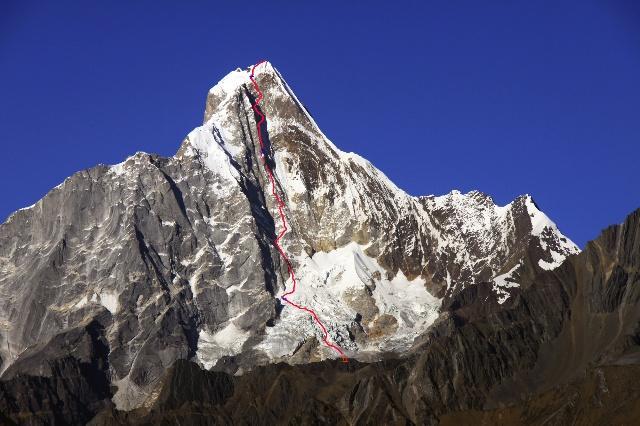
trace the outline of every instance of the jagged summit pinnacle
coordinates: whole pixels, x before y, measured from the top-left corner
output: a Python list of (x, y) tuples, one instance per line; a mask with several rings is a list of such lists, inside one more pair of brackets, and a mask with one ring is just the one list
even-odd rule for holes
[[(251, 65), (245, 68), (237, 68), (229, 73), (225, 76), (209, 90), (209, 93), (213, 93), (223, 91), (235, 90), (238, 87), (244, 84), (247, 84), (248, 80), (254, 65)], [(266, 74), (275, 75), (281, 75), (270, 62), (265, 61), (255, 68), (254, 75)]]
[[(251, 84), (249, 79), (253, 65), (243, 69), (239, 68), (229, 73), (210, 89), (207, 96), (204, 118), (204, 123), (208, 120), (215, 109), (228, 98), (232, 96), (237, 95), (240, 90), (251, 90)], [(282, 80), (280, 73), (276, 70), (270, 62), (266, 61), (256, 67), (254, 74), (257, 77), (265, 74), (274, 79)]]

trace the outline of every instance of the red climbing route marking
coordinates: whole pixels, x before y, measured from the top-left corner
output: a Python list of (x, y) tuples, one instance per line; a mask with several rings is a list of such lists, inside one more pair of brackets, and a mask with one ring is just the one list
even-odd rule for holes
[(261, 125), (266, 122), (266, 117), (260, 110), (258, 105), (262, 101), (264, 97), (255, 79), (254, 75), (255, 69), (267, 61), (263, 60), (255, 64), (252, 68), (250, 78), (254, 88), (258, 94), (252, 107), (254, 111), (260, 118), (256, 125), (262, 161), (264, 167), (267, 173), (271, 187), (271, 191), (277, 203), (278, 212), (282, 223), (282, 229), (274, 241), (274, 245), (282, 257), (285, 262), (293, 284), (291, 289), (282, 295), (281, 299), (291, 306), (310, 314), (321, 330), (323, 335), (322, 339), (324, 344), (338, 353), (344, 363), (348, 363), (348, 358), (340, 347), (330, 342), (328, 338), (328, 331), (316, 313), (311, 309), (295, 303), (289, 300), (288, 296), (292, 295), (296, 292), (297, 283), (294, 271), (290, 261), (280, 244), (280, 239), (285, 235), (288, 230), (286, 218), (284, 213), (285, 203), (278, 194), (276, 190), (275, 179), (272, 171), (266, 160), (264, 152), (264, 145)]

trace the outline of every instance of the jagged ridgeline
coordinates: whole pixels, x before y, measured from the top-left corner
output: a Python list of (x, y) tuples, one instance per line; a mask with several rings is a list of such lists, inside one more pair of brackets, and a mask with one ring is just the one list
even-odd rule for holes
[[(247, 69), (233, 71), (208, 92), (203, 125), (191, 132), (171, 159), (139, 152), (116, 166), (100, 166), (74, 174), (33, 206), (14, 213), (0, 228), (0, 412), (14, 421), (33, 424), (84, 423), (95, 417), (94, 423), (183, 421), (189, 424), (205, 413), (212, 423), (308, 423), (314, 420), (329, 424), (422, 423), (503, 415), (505, 403), (515, 407), (505, 415), (528, 416), (535, 410), (519, 402), (529, 395), (566, 402), (587, 387), (584, 373), (604, 382), (622, 364), (635, 363), (638, 338), (637, 292), (638, 214), (606, 232), (581, 254), (527, 194), (502, 207), (488, 196), (479, 192), (414, 197), (403, 192), (369, 162), (356, 154), (342, 152), (325, 136), (276, 69), (267, 62), (256, 69), (256, 79), (265, 97), (259, 105), (266, 117), (265, 154), (276, 179), (278, 193), (285, 201), (289, 231), (280, 242), (294, 266), (299, 285), (293, 300), (316, 311), (336, 343), (353, 359), (348, 366), (332, 359), (336, 354), (319, 343), (320, 331), (308, 314), (282, 305), (279, 297), (291, 284), (285, 264), (272, 242), (279, 227), (276, 207), (263, 166), (256, 130), (255, 97)], [(556, 408), (553, 419), (590, 412)]]

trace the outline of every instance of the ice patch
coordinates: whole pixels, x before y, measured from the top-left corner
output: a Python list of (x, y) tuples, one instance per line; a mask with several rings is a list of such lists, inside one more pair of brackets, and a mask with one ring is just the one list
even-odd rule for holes
[[(275, 160), (277, 164), (285, 167), (278, 167), (275, 172), (277, 176), (278, 181), (284, 186), (286, 194), (302, 194), (308, 192), (301, 177), (295, 170), (289, 170), (287, 163), (284, 159), (288, 158), (288, 153), (279, 151), (275, 153)], [(284, 169), (284, 172), (281, 170)]]
[(498, 303), (503, 304), (511, 295), (508, 289), (513, 288), (519, 287), (521, 285), (513, 280), (513, 273), (522, 265), (518, 262), (512, 269), (505, 273), (501, 275), (494, 277), (493, 281), (495, 285), (494, 284), (493, 290), (498, 296)]
[[(546, 228), (549, 228), (553, 233), (557, 235), (562, 250), (573, 254), (580, 252), (578, 246), (560, 232), (556, 224), (544, 213), (536, 207), (531, 197), (527, 195), (525, 204), (530, 217), (531, 218), (532, 230), (531, 234), (534, 236), (542, 237)], [(541, 237), (541, 244), (543, 244), (543, 249), (546, 249), (544, 242)]]
[(209, 90), (209, 94), (212, 95), (224, 98), (231, 94), (235, 93), (238, 88), (249, 81), (249, 72), (238, 68), (228, 74), (213, 87)]
[(98, 294), (98, 300), (100, 304), (106, 308), (109, 312), (113, 314), (117, 313), (119, 305), (118, 300), (118, 295), (113, 292), (109, 292), (103, 291)]
[(120, 163), (110, 166), (109, 170), (118, 176), (123, 175), (125, 172), (125, 164), (128, 159)]
[(566, 258), (566, 256), (555, 251), (550, 251), (553, 261), (551, 262), (547, 262), (542, 259), (539, 260), (538, 265), (543, 269), (548, 270), (552, 270), (556, 268), (562, 264)]
[[(239, 178), (238, 171), (230, 164), (229, 155), (214, 137), (211, 126), (204, 125), (193, 130), (187, 137), (190, 144), (202, 154), (204, 165), (215, 174), (221, 177), (224, 182), (229, 183), (236, 183)], [(229, 186), (229, 189), (219, 188), (220, 195), (226, 195), (229, 190), (235, 186)]]
[(244, 343), (248, 338), (250, 333), (239, 328), (233, 322), (229, 322), (229, 324), (221, 330), (213, 334), (210, 333), (203, 328), (199, 333), (198, 348), (196, 354), (198, 359), (206, 369), (210, 369), (223, 356), (229, 356), (238, 354), (241, 350)]
[(74, 308), (77, 309), (81, 308), (88, 304), (88, 299), (86, 295), (85, 294), (75, 305), (74, 303)]

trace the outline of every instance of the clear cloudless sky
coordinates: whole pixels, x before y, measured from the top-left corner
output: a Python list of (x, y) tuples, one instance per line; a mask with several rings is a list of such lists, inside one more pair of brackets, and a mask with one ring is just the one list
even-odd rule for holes
[(640, 204), (640, 2), (634, 0), (516, 1), (302, 1), (296, 0), (226, 1), (169, 0), (49, 1), (2, 0), (0, 10), (0, 222), (16, 209), (32, 204), (72, 173), (101, 163), (116, 164), (138, 150), (172, 156), (187, 133), (201, 123), (207, 90), (228, 72), (266, 57), (279, 69), (330, 139), (345, 151), (354, 151), (370, 160), (404, 190), (415, 195), (442, 194), (454, 189), (484, 191), (502, 205), (527, 192), (569, 237), (582, 246), (610, 224), (619, 223)]

